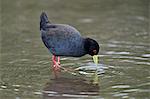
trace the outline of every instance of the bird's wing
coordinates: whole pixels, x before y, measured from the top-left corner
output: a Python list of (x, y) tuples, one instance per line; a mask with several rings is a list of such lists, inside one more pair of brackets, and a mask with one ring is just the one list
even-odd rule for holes
[(63, 54), (72, 53), (70, 52), (75, 50), (72, 48), (75, 48), (81, 47), (80, 45), (82, 38), (79, 32), (79, 30), (78, 32), (75, 28), (68, 25), (60, 24), (49, 24), (48, 26), (47, 24), (47, 29), (48, 27), (47, 31), (44, 32), (42, 38), (45, 45), (49, 48), (52, 53), (54, 52), (58, 54), (58, 53), (60, 54), (64, 53)]

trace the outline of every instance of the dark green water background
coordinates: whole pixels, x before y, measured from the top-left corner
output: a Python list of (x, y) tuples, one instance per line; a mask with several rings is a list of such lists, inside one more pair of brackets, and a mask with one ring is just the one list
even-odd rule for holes
[[(150, 10), (149, 6), (150, 2), (149, 0), (1, 0), (1, 47), (0, 82), (0, 99), (122, 99), (149, 99), (150, 97), (150, 39), (149, 24), (150, 20), (149, 16)], [(98, 41), (101, 47), (99, 55), (100, 55), (100, 63), (98, 66), (99, 74), (99, 85), (94, 85), (90, 83), (90, 78), (85, 75), (86, 71), (80, 75), (75, 76), (70, 73), (62, 71), (59, 79), (53, 79), (51, 68), (51, 57), (41, 40), (39, 28), (39, 17), (42, 11), (46, 11), (52, 23), (62, 23), (71, 25), (77, 28), (83, 36), (94, 38)], [(92, 67), (95, 68), (91, 57), (87, 55), (80, 58), (61, 58), (61, 63), (62, 67), (74, 69), (84, 67), (90, 71)]]

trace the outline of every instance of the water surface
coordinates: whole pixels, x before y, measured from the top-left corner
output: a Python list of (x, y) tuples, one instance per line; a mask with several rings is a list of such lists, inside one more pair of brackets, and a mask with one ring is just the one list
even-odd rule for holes
[[(14, 1), (7, 0), (3, 0), (1, 6), (2, 10), (1, 15), (2, 19), (1, 30), (2, 33), (1, 38), (1, 62), (0, 77), (1, 75), (0, 84), (0, 95), (1, 99), (67, 99), (65, 98), (74, 99), (106, 99), (119, 98), (142, 99), (140, 98), (148, 99), (150, 96), (150, 88), (149, 90), (150, 82), (150, 50), (149, 31), (148, 29), (149, 25), (148, 6), (149, 0), (81, 0), (31, 0), (12, 0)], [(60, 23), (69, 24), (75, 27), (80, 31), (82, 35), (96, 39), (99, 43), (101, 47), (99, 55), (100, 57), (98, 66), (99, 84), (95, 85), (90, 82), (92, 78), (87, 75), (93, 71), (93, 69), (97, 68), (93, 62), (91, 57), (87, 55), (80, 58), (61, 58), (61, 66), (71, 71), (66, 72), (62, 69), (59, 79), (54, 79), (51, 68), (51, 56), (40, 39), (39, 22), (39, 17), (42, 11), (46, 11), (52, 23)], [(73, 70), (79, 68), (82, 70), (75, 75)]]

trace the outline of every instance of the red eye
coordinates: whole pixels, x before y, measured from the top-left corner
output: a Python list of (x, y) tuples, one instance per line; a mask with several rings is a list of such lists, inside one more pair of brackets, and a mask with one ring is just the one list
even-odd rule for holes
[(96, 54), (97, 52), (97, 50), (93, 50), (93, 53)]

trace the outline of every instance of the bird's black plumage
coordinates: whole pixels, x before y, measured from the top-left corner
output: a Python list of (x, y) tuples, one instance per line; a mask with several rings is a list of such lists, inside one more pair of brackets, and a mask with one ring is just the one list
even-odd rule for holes
[[(99, 50), (99, 46), (97, 42), (95, 40), (88, 38), (83, 38), (80, 34), (80, 32), (73, 27), (69, 25), (63, 24), (54, 24), (50, 23), (47, 16), (45, 12), (44, 11), (41, 15), (40, 20), (40, 26), (41, 36), (42, 40), (45, 45), (53, 55), (60, 56), (66, 56), (79, 57), (84, 55), (87, 54), (93, 55), (98, 54)], [(96, 52), (92, 51), (95, 50), (96, 50)]]

